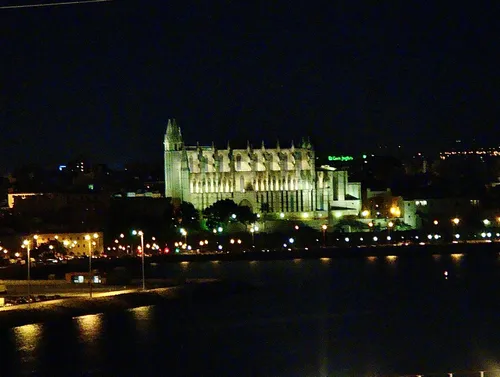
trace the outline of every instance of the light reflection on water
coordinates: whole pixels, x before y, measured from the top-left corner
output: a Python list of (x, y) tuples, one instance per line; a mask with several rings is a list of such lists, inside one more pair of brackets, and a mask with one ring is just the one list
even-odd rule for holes
[(41, 324), (32, 324), (13, 328), (14, 335), (17, 348), (19, 351), (33, 353), (31, 352), (35, 352), (40, 343), (43, 325)]
[(95, 315), (88, 315), (76, 317), (76, 322), (79, 328), (79, 337), (82, 342), (94, 341), (98, 339), (100, 335), (102, 330), (103, 318), (103, 314), (97, 314)]
[(396, 262), (398, 258), (397, 256), (393, 255), (389, 255), (387, 256), (386, 257), (386, 261), (390, 264), (392, 264)]

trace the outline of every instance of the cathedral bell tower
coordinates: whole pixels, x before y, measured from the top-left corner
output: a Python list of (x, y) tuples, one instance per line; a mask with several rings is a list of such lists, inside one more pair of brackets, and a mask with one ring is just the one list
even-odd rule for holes
[(176, 200), (189, 201), (189, 171), (187, 155), (185, 150), (180, 128), (174, 119), (168, 121), (164, 142), (165, 196)]

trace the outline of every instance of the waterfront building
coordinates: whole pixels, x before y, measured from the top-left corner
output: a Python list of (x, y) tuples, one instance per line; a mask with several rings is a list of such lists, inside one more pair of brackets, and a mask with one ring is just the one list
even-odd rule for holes
[[(68, 251), (76, 256), (87, 256), (89, 253), (89, 247), (94, 255), (99, 255), (104, 253), (104, 241), (102, 232), (86, 232), (82, 233), (43, 233), (33, 234), (26, 237), (29, 239), (33, 239), (35, 247), (55, 241), (57, 241), (64, 245)], [(86, 240), (86, 235), (90, 235), (90, 240)]]

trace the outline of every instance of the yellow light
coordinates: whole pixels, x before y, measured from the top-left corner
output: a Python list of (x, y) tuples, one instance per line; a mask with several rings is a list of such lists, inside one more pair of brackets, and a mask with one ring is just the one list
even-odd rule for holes
[(327, 229), (327, 225), (325, 224), (322, 225), (322, 230), (326, 230)]
[(23, 245), (27, 246), (28, 244), (29, 246), (29, 240), (24, 239), (26, 240), (23, 241)]
[(434, 225), (438, 225), (439, 224), (438, 220), (435, 220), (433, 221)]
[(94, 233), (93, 236), (96, 240), (99, 236), (97, 233)]
[(57, 241), (59, 237), (60, 236), (56, 235), (54, 237)]
[(36, 241), (38, 239), (38, 235), (34, 235), (33, 239), (34, 238)]
[(458, 218), (453, 218), (452, 221), (455, 225), (458, 225), (460, 223), (460, 219)]
[(388, 224), (388, 227), (391, 228), (395, 225), (394, 224), (391, 220)]
[(374, 226), (373, 222), (369, 222), (368, 225), (369, 227), (373, 227)]
[(361, 215), (364, 217), (368, 217), (369, 213), (369, 211), (367, 210), (363, 210), (365, 211), (362, 211)]
[(85, 235), (84, 239), (85, 237), (85, 241), (86, 239), (87, 241), (91, 239), (90, 235), (86, 234), (88, 235)]

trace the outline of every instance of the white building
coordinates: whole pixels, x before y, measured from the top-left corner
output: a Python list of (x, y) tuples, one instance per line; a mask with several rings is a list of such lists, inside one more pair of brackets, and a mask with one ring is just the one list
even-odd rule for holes
[(332, 209), (343, 214), (359, 214), (361, 207), (361, 184), (348, 182), (347, 172), (339, 171), (327, 166), (315, 167), (315, 152), (309, 141), (303, 141), (296, 147), (293, 143), (287, 148), (281, 148), (278, 142), (275, 148), (266, 148), (263, 142), (260, 148), (255, 148), (248, 143), (246, 149), (233, 149), (229, 144), (222, 150), (214, 146), (184, 146), (180, 128), (174, 120), (169, 120), (164, 141), (165, 153), (165, 196), (175, 198), (192, 203), (198, 209), (204, 209), (220, 199), (231, 199), (240, 205), (247, 205), (256, 213), (266, 212), (279, 214), (288, 213), (287, 218), (297, 216), (304, 218), (325, 218)]

